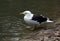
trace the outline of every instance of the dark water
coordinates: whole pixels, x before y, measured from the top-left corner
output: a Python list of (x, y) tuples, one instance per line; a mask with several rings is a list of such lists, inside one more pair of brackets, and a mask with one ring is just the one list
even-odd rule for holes
[(25, 36), (31, 34), (29, 33), (33, 33), (31, 31), (27, 30), (26, 30), (25, 26), (26, 28), (26, 24), (24, 24), (24, 22), (22, 18), (22, 16), (19, 16), (19, 12), (21, 12), (25, 10), (29, 10), (33, 13), (38, 14), (36, 13), (41, 14), (42, 14), (50, 18), (55, 19), (60, 18), (60, 0), (0, 0), (0, 41), (17, 41), (23, 38), (25, 38)]

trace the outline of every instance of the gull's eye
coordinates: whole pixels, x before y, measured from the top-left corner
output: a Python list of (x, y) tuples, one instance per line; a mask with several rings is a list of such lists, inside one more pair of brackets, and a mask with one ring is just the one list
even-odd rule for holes
[(26, 12), (25, 14), (27, 14)]

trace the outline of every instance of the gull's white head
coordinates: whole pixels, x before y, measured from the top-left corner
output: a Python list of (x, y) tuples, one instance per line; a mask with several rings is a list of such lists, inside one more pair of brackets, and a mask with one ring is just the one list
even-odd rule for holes
[(29, 14), (31, 14), (31, 12), (29, 11), (24, 11), (23, 13), (24, 15)]

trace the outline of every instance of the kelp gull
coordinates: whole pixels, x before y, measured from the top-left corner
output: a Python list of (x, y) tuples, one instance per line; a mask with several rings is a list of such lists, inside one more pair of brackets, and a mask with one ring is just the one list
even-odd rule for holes
[(33, 14), (29, 11), (25, 11), (19, 14), (24, 14), (24, 20), (27, 24), (32, 25), (39, 25), (43, 23), (50, 22), (54, 22), (48, 18), (38, 14)]

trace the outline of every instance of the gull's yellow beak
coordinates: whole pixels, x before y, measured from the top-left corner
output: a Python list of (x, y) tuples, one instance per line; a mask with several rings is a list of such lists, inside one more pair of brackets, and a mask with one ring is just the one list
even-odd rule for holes
[(20, 13), (19, 14), (19, 15), (23, 15), (23, 12), (22, 12)]

